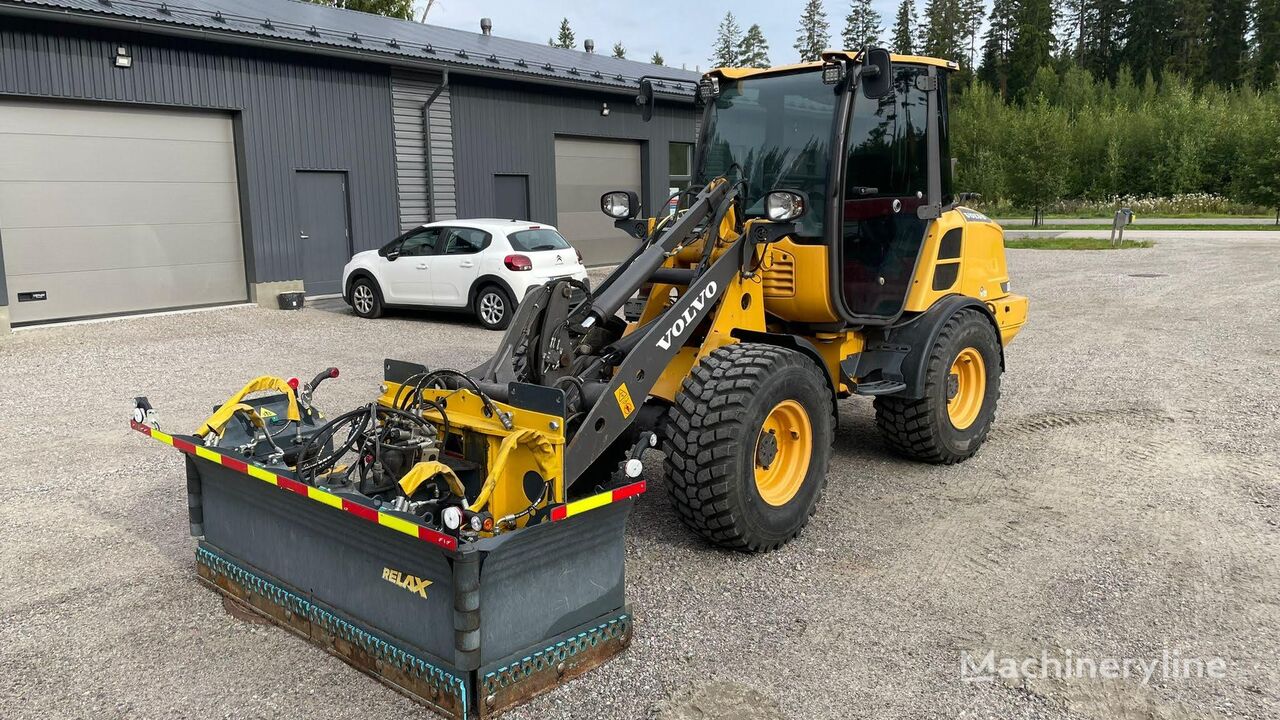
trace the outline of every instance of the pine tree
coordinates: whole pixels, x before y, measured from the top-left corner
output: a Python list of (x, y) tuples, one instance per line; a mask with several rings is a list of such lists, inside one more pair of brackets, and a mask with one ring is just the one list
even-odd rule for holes
[(1256, 85), (1261, 89), (1271, 88), (1280, 76), (1280, 3), (1275, 0), (1256, 0), (1254, 25), (1256, 29), (1255, 34), (1254, 72)]
[(616, 42), (613, 47), (612, 56), (621, 59), (625, 59), (626, 55), (626, 47), (620, 42)]
[(985, 14), (985, 0), (961, 0), (960, 5), (961, 19), (964, 27), (963, 38), (967, 43), (968, 55), (967, 72), (973, 72), (976, 66), (977, 44)]
[(981, 80), (997, 90), (1003, 99), (1008, 97), (1009, 54), (1015, 31), (1015, 0), (994, 0), (984, 41), (982, 61), (978, 74)]
[(1206, 27), (1209, 19), (1209, 0), (1175, 0), (1175, 14), (1171, 34), (1174, 52), (1167, 60), (1167, 70), (1174, 72), (1185, 78), (1198, 79), (1202, 76), (1207, 68), (1207, 59)]
[(914, 54), (916, 45), (914, 39), (917, 20), (914, 0), (902, 0), (897, 11), (893, 30), (892, 51), (899, 54), (908, 55)]
[(1084, 19), (1083, 42), (1082, 40), (1083, 65), (1096, 76), (1115, 83), (1123, 62), (1122, 52), (1123, 48), (1121, 32), (1125, 21), (1125, 0), (1089, 0), (1089, 9)]
[(769, 49), (767, 41), (759, 25), (754, 23), (745, 33), (738, 48), (738, 61), (742, 67), (765, 68), (770, 67)]
[(794, 48), (798, 53), (801, 62), (809, 62), (819, 60), (822, 51), (828, 47), (830, 36), (830, 29), (826, 14), (822, 4), (822, 0), (807, 0), (802, 13)]
[(1175, 15), (1174, 0), (1129, 0), (1123, 28), (1124, 44), (1123, 59), (1138, 78), (1150, 73), (1157, 82), (1161, 78), (1166, 65), (1174, 51), (1175, 31)]
[(966, 21), (961, 12), (961, 4), (959, 0), (927, 0), (924, 13), (925, 19), (925, 29), (923, 41), (923, 50), (926, 55), (950, 60), (954, 60), (963, 55), (964, 35), (967, 30)]
[(1067, 59), (1076, 66), (1083, 66), (1084, 56), (1085, 28), (1090, 14), (1093, 9), (1091, 0), (1066, 0), (1063, 5), (1061, 33), (1059, 38), (1063, 57)]
[(877, 45), (883, 32), (882, 17), (874, 8), (871, 0), (852, 0), (849, 13), (846, 17), (845, 25), (842, 34), (843, 48), (849, 50), (857, 50), (867, 45)]
[(549, 39), (548, 44), (553, 47), (568, 49), (573, 49), (576, 45), (576, 39), (567, 18), (562, 19), (559, 30), (558, 38)]
[(739, 63), (739, 49), (742, 39), (742, 31), (731, 11), (726, 13), (717, 30), (717, 36), (713, 46), (713, 51), (709, 60), (713, 67), (737, 67)]
[(654, 51), (653, 55), (651, 56), (650, 63), (651, 64), (659, 66), (663, 66), (665, 62), (663, 57), (659, 51)]
[(1031, 86), (1040, 68), (1050, 63), (1055, 42), (1053, 31), (1056, 19), (1051, 0), (1015, 0), (1013, 16), (1014, 26), (1008, 53), (1008, 90), (1010, 97), (1019, 97)]
[(1207, 63), (1200, 79), (1225, 87), (1238, 85), (1244, 80), (1247, 45), (1246, 38), (1249, 21), (1249, 0), (1216, 0), (1210, 4), (1206, 28), (1206, 55), (1213, 60)]

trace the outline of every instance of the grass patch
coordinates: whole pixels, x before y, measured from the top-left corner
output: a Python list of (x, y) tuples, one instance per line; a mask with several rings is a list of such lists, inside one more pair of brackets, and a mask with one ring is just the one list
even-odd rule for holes
[(1101, 238), (1026, 238), (1010, 239), (1006, 238), (1005, 247), (1009, 249), (1071, 250), (1103, 250), (1141, 248), (1150, 248), (1155, 244), (1150, 241), (1142, 240), (1132, 241), (1127, 239), (1120, 248), (1113, 248), (1109, 239)]
[[(1166, 224), (1148, 224), (1134, 223), (1126, 226), (1126, 231), (1140, 230), (1161, 231), (1267, 231), (1275, 232), (1280, 230), (1280, 226), (1272, 224), (1221, 224), (1215, 225), (1188, 223)], [(1059, 224), (1049, 222), (1038, 226), (1015, 224), (1009, 224), (1002, 226), (1007, 230), (1049, 230), (1066, 231), (1070, 230), (1093, 231), (1110, 231), (1112, 226), (1108, 224), (1081, 224), (1077, 225)]]

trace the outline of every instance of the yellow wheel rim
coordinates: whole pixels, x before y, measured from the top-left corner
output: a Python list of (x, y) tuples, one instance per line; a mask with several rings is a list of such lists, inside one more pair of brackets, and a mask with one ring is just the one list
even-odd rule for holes
[(952, 364), (948, 381), (948, 401), (947, 410), (952, 425), (958, 430), (963, 430), (969, 427), (977, 420), (985, 400), (986, 384), (985, 365), (982, 356), (975, 348), (970, 347), (962, 350)]
[(801, 404), (794, 400), (784, 400), (774, 407), (764, 421), (756, 445), (754, 476), (759, 495), (769, 505), (780, 507), (792, 500), (801, 488), (808, 470), (813, 450), (812, 426), (807, 413)]

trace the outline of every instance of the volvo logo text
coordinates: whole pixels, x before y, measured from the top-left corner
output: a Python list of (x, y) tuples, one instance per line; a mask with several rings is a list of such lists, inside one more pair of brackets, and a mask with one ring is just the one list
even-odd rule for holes
[(710, 281), (706, 287), (671, 325), (663, 335), (656, 343), (659, 348), (666, 350), (670, 348), (673, 340), (678, 339), (693, 322), (696, 317), (707, 305), (717, 292), (718, 286), (716, 282)]

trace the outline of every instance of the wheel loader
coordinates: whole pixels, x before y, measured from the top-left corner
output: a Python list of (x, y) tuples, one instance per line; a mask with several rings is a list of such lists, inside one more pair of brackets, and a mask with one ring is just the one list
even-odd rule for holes
[[(692, 184), (642, 216), (642, 198), (626, 190), (603, 195), (600, 209), (635, 240), (635, 252), (594, 289), (574, 279), (556, 279), (526, 295), (489, 361), (468, 371), (388, 358), (382, 385), (365, 405), (329, 416), (321, 412), (315, 393), (339, 371), (332, 367), (309, 381), (264, 376), (247, 383), (190, 435), (164, 432), (146, 397), (137, 398), (132, 427), (186, 456), (188, 510), (200, 579), (234, 605), (263, 615), (449, 718), (489, 717), (595, 667), (628, 645), (636, 628), (624, 594), (624, 527), (633, 499), (646, 490), (645, 465), (661, 449), (667, 494), (684, 524), (710, 543), (740, 552), (770, 551), (795, 538), (820, 506), (841, 399), (869, 396), (885, 446), (906, 458), (947, 465), (977, 453), (993, 425), (1007, 345), (1026, 321), (1027, 298), (1010, 293), (1001, 228), (954, 192), (948, 146), (947, 80), (954, 63), (869, 49), (826, 53), (819, 62), (768, 69), (718, 69), (704, 75), (697, 89), (703, 108)], [(647, 120), (662, 78), (644, 78), (636, 101)]]

